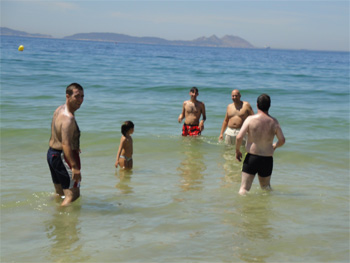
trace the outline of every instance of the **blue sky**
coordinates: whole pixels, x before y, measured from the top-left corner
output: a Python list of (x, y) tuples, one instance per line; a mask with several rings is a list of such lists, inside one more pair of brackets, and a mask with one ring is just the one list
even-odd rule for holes
[(270, 46), (274, 48), (349, 51), (349, 1), (338, 1), (334, 0), (322, 1), (301, 1), (297, 0), (289, 1), (276, 0), (272, 1), (249, 1), (222, 0), (210, 1), (195, 0), (189, 1), (138, 1), (130, 0), (126, 1), (108, 0), (61, 1), (43, 0), (39, 1), (23, 0), (1, 0), (1, 26), (32, 33), (48, 34), (59, 38), (77, 33), (104, 32), (120, 33), (135, 36), (150, 36), (159, 37), (171, 40), (192, 40), (199, 37), (215, 35), (219, 37), (226, 35), (232, 35), (241, 37), (257, 47)]

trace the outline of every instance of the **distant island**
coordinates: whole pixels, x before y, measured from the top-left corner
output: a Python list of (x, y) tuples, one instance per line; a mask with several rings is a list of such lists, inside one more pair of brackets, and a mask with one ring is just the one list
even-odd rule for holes
[[(146, 44), (169, 45), (196, 46), (211, 47), (217, 47), (240, 48), (255, 48), (252, 44), (240, 37), (227, 35), (221, 38), (214, 35), (210, 37), (202, 37), (195, 39), (191, 41), (185, 41), (179, 40), (173, 41), (155, 37), (136, 37), (123, 34), (113, 33), (81, 33), (68, 36), (62, 39), (78, 40), (101, 41), (121, 43), (135, 43)], [(0, 35), (20, 36), (25, 37), (33, 37), (50, 38), (54, 38), (50, 35), (36, 34), (32, 34), (21, 31), (14, 30), (4, 27), (0, 27)]]
[(195, 39), (191, 41), (185, 41), (179, 40), (173, 41), (155, 37), (136, 37), (122, 34), (112, 33), (81, 33), (79, 34), (75, 34), (71, 36), (64, 37), (64, 39), (84, 40), (101, 41), (108, 41), (120, 43), (136, 43), (147, 44), (170, 45), (195, 46), (218, 47), (243, 48), (254, 48), (254, 46), (247, 41), (239, 37), (235, 36), (229, 36), (227, 35), (221, 38), (214, 35), (210, 37), (202, 37)]
[(48, 38), (52, 38), (52, 36), (51, 35), (37, 34), (32, 34), (22, 31), (15, 30), (4, 27), (0, 27), (0, 35), (16, 36), (27, 37), (31, 37)]

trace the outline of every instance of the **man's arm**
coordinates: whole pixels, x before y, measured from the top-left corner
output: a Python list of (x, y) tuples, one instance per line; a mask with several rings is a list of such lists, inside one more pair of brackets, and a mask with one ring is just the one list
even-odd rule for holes
[(278, 140), (277, 142), (273, 144), (273, 149), (275, 150), (279, 147), (280, 147), (285, 144), (285, 138), (281, 128), (278, 122), (277, 121), (276, 136)]
[(250, 104), (250, 103), (247, 102), (248, 110), (248, 115), (254, 115), (254, 112)]
[(202, 115), (202, 119), (199, 124), (199, 128), (201, 131), (204, 130), (204, 123), (206, 119), (206, 117), (205, 104), (203, 103), (202, 102), (201, 109), (202, 107), (201, 111)]
[(183, 119), (184, 117), (185, 119), (185, 109), (186, 101), (183, 103), (182, 112), (179, 116), (178, 118), (178, 122), (181, 123)]
[(228, 116), (228, 106), (227, 108), (224, 120), (222, 126), (221, 131), (219, 137), (219, 141), (223, 139), (223, 134), (227, 127), (229, 119)]
[(63, 121), (61, 130), (62, 136), (62, 147), (65, 158), (66, 158), (71, 166), (72, 172), (72, 179), (77, 182), (81, 182), (81, 174), (80, 169), (77, 162), (74, 157), (72, 146), (73, 142), (72, 143), (74, 131), (76, 130), (76, 126), (75, 122), (74, 117), (68, 117), (67, 115)]
[(248, 130), (250, 118), (248, 117), (244, 122), (237, 136), (236, 137), (236, 158), (240, 163), (242, 156), (242, 152), (241, 154), (240, 147), (241, 145), (245, 134)]

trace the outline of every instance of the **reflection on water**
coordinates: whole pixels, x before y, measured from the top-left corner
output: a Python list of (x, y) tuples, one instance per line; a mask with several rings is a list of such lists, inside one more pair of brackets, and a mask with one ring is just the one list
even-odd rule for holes
[(179, 166), (177, 169), (180, 173), (181, 177), (180, 186), (184, 191), (193, 190), (201, 190), (203, 187), (203, 173), (207, 168), (203, 159), (203, 150), (201, 146), (203, 142), (201, 138), (193, 137), (183, 137), (182, 143), (181, 152), (183, 156), (183, 160), (181, 161)]
[[(238, 162), (235, 157), (235, 146), (229, 145), (225, 145), (225, 147), (223, 147), (223, 151), (222, 155), (223, 159), (223, 167), (225, 175), (222, 179), (225, 188), (226, 187), (232, 187), (232, 183), (236, 183), (241, 181), (241, 176), (242, 162)], [(244, 147), (240, 147), (243, 155), (244, 156), (245, 151)]]
[(235, 214), (239, 216), (239, 220), (235, 219), (231, 224), (235, 226), (234, 239), (238, 241), (233, 249), (235, 257), (240, 259), (245, 262), (267, 262), (272, 252), (269, 246), (270, 242), (273, 240), (273, 236), (272, 232), (273, 228), (270, 222), (272, 214), (271, 198), (272, 196), (268, 193), (264, 193), (260, 195), (252, 195), (239, 198), (235, 204), (236, 211)]
[(119, 169), (115, 171), (115, 176), (119, 178), (119, 182), (114, 186), (122, 192), (120, 193), (127, 194), (133, 193), (133, 189), (130, 185), (131, 178), (132, 172), (133, 174), (132, 170), (127, 170)]
[(47, 236), (51, 245), (49, 262), (79, 262), (88, 260), (89, 256), (82, 250), (83, 244), (79, 243), (81, 232), (79, 217), (80, 215), (81, 205), (76, 203), (75, 203), (67, 207), (62, 207), (58, 206), (54, 212), (52, 216), (51, 220), (45, 221), (46, 233)]

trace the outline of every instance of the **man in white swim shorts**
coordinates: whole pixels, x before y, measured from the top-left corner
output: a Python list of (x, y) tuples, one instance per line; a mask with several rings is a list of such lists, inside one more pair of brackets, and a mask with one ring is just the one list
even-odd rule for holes
[[(219, 141), (223, 140), (223, 135), (225, 131), (225, 144), (230, 145), (234, 145), (236, 140), (236, 136), (237, 136), (242, 126), (245, 119), (250, 115), (254, 115), (254, 111), (249, 103), (245, 101), (241, 101), (241, 95), (238, 89), (234, 89), (231, 94), (233, 102), (227, 106), (226, 114), (222, 126), (219, 138)], [(246, 134), (244, 140), (246, 142)]]

